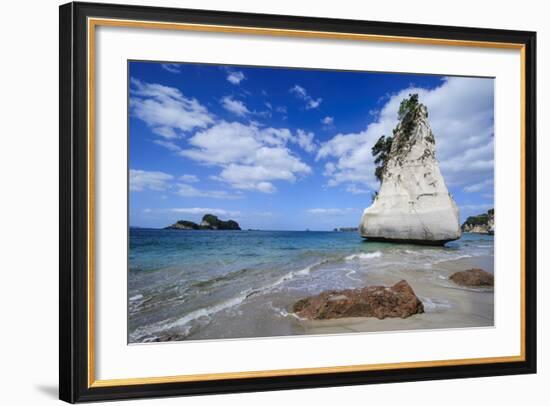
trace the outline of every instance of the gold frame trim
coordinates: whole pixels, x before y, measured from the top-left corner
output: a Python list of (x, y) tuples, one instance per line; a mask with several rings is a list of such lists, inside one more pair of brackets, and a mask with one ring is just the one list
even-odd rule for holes
[[(231, 379), (257, 378), (350, 372), (388, 370), (400, 368), (414, 368), (519, 362), (526, 361), (525, 288), (525, 164), (526, 124), (525, 119), (526, 99), (525, 44), (426, 38), (315, 31), (200, 24), (175, 23), (97, 18), (88, 18), (88, 39), (88, 204), (88, 271), (87, 275), (88, 291), (88, 388), (94, 388), (133, 385), (169, 383)], [(453, 46), (520, 50), (520, 80), (521, 88), (520, 115), (521, 211), (520, 254), (521, 258), (520, 281), (520, 355), (511, 356), (408, 362), (305, 368), (199, 374), (154, 377), (95, 380), (95, 337), (94, 333), (95, 319), (94, 311), (95, 289), (95, 247), (95, 208), (94, 204), (95, 185), (95, 31), (96, 26), (126, 27), (201, 32), (209, 32), (287, 37), (347, 40), (441, 46)]]

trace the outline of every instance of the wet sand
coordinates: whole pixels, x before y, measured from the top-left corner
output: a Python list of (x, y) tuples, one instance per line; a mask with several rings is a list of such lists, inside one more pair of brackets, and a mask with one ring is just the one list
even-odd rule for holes
[[(493, 257), (487, 256), (461, 259), (439, 263), (433, 267), (437, 267), (437, 277), (430, 279), (425, 278), (425, 274), (412, 271), (403, 276), (413, 288), (417, 296), (422, 300), (426, 313), (414, 315), (406, 319), (394, 318), (388, 318), (381, 320), (374, 318), (348, 318), (318, 321), (296, 320), (297, 328), (303, 329), (302, 334), (324, 334), (366, 332), (377, 332), (403, 330), (455, 328), (490, 327), (494, 325), (494, 294), (492, 288), (467, 288), (456, 285), (448, 278), (455, 272), (475, 268), (480, 268), (488, 272), (494, 273), (493, 262)], [(390, 278), (379, 277), (381, 284), (390, 285), (398, 281), (394, 275)]]
[(490, 327), (494, 325), (494, 296), (492, 288), (466, 288), (457, 285), (448, 278), (455, 272), (478, 267), (494, 274), (493, 263), (493, 256), (478, 256), (431, 264), (429, 273), (425, 268), (401, 270), (371, 270), (358, 282), (361, 286), (380, 285), (390, 286), (403, 279), (407, 280), (424, 305), (425, 313), (414, 315), (404, 319), (398, 318), (387, 318), (383, 320), (370, 317), (312, 321), (297, 318), (291, 311), (293, 304), (305, 296), (291, 289), (285, 289), (257, 297), (252, 297), (239, 307), (222, 313), (204, 328), (191, 333), (186, 339), (196, 339), (209, 340), (222, 338), (250, 338), (355, 333), (459, 328)]

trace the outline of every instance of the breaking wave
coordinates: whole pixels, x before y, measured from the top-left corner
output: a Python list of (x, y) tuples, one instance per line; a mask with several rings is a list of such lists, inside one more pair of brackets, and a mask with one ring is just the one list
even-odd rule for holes
[[(168, 319), (146, 326), (140, 327), (133, 331), (130, 336), (132, 342), (146, 342), (153, 341), (157, 333), (166, 332), (176, 329), (178, 335), (186, 336), (191, 332), (192, 328), (191, 324), (199, 319), (204, 318), (208, 320), (215, 314), (219, 312), (239, 305), (249, 298), (257, 295), (267, 293), (284, 283), (299, 277), (305, 277), (313, 270), (331, 260), (323, 260), (301, 269), (287, 273), (273, 282), (256, 289), (249, 289), (242, 291), (239, 295), (211, 306), (195, 310), (178, 319)], [(246, 269), (234, 272), (232, 276), (246, 272)], [(224, 277), (212, 279), (218, 281), (222, 279), (226, 279), (228, 275)], [(205, 281), (201, 283), (211, 282)]]
[(371, 253), (365, 253), (353, 254), (345, 257), (345, 260), (349, 261), (356, 260), (365, 260), (370, 259), (377, 258), (382, 256), (382, 254), (379, 250)]

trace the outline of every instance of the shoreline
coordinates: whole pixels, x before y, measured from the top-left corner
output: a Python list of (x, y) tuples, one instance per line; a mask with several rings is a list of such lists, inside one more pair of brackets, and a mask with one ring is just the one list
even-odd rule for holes
[[(493, 273), (493, 256), (479, 256), (439, 262), (431, 265), (437, 269), (437, 278), (429, 280), (420, 276), (426, 274), (426, 270), (409, 270), (408, 275), (388, 276), (380, 275), (380, 282), (368, 283), (363, 285), (392, 285), (402, 278), (408, 281), (417, 295), (423, 303), (425, 312), (405, 318), (394, 318), (378, 319), (374, 317), (361, 317), (324, 320), (308, 320), (297, 317), (291, 310), (296, 297), (285, 292), (274, 292), (263, 298), (254, 298), (239, 309), (251, 316), (250, 320), (234, 319), (235, 315), (223, 320), (218, 319), (219, 327), (224, 326), (224, 335), (219, 337), (219, 330), (213, 334), (200, 330), (183, 337), (168, 333), (155, 342), (237, 339), (269, 338), (313, 335), (400, 332), (412, 331), (471, 328), (489, 328), (494, 326), (494, 293), (492, 288), (468, 288), (457, 285), (448, 279), (454, 272), (475, 267), (479, 267)], [(254, 311), (266, 307), (266, 302), (268, 307), (277, 308), (279, 321), (285, 321), (286, 328), (282, 332), (279, 325), (272, 325), (273, 319), (265, 317), (265, 313)], [(239, 329), (242, 322), (244, 327), (252, 321), (255, 326), (256, 334), (244, 333), (247, 328)], [(251, 313), (247, 312), (246, 308), (255, 310)]]
[[(445, 248), (358, 241), (354, 233), (335, 232), (313, 233), (235, 233), (231, 239), (220, 238), (218, 233), (163, 233), (160, 241), (147, 231), (140, 231), (141, 237), (133, 240), (136, 270), (129, 272), (129, 343), (232, 339), (312, 335), (486, 327), (494, 325), (494, 296), (492, 288), (469, 288), (456, 285), (448, 278), (455, 272), (473, 268), (480, 268), (494, 274), (492, 238), (467, 236)], [(300, 319), (293, 313), (293, 306), (298, 300), (330, 290), (356, 289), (371, 286), (391, 286), (402, 280), (406, 280), (424, 306), (425, 313), (413, 315), (407, 318), (354, 318), (311, 321)], [(215, 258), (210, 255), (213, 249), (218, 253)]]
[(416, 294), (424, 304), (425, 312), (421, 314), (416, 314), (404, 319), (396, 318), (387, 318), (382, 320), (371, 317), (346, 318), (329, 320), (296, 320), (305, 330), (302, 334), (330, 334), (424, 330), (433, 330), (459, 328), (488, 327), (494, 327), (494, 292), (492, 288), (467, 288), (455, 284), (447, 278), (455, 272), (472, 268), (480, 268), (494, 274), (493, 256), (480, 256), (446, 261), (432, 265), (441, 271), (442, 280), (431, 284), (419, 284), (408, 280)]

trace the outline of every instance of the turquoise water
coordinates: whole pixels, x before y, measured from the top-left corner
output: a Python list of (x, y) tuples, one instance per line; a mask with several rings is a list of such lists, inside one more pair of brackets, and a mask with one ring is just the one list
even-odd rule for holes
[(437, 264), (456, 259), (493, 255), (493, 236), (466, 233), (460, 240), (449, 243), (444, 247), (434, 247), (366, 242), (355, 232), (258, 231), (196, 231), (141, 229), (130, 229), (130, 240), (128, 286), (129, 343), (174, 340), (263, 336), (275, 334), (286, 335), (291, 333), (288, 320), (292, 303), (299, 298), (329, 289), (340, 289), (364, 286), (377, 274), (396, 275), (413, 268), (429, 274), (437, 271)]

